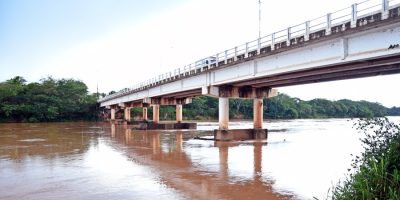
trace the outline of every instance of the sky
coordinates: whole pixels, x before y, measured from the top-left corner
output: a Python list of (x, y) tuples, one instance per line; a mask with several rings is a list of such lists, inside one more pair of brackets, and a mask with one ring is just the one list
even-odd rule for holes
[[(112, 90), (118, 91), (123, 88), (129, 87), (158, 75), (186, 65), (203, 58), (258, 38), (258, 0), (141, 0), (71, 0), (65, 1), (43, 0), (0, 0), (0, 82), (18, 75), (22, 76), (30, 82), (34, 82), (49, 76), (56, 78), (72, 78), (81, 80), (87, 84), (90, 92), (95, 92), (98, 85), (99, 92), (107, 93)], [(291, 96), (307, 100), (315, 98), (365, 100), (381, 103), (386, 106), (400, 106), (400, 94), (394, 90), (400, 83), (400, 75), (392, 75), (367, 78), (279, 88), (278, 90)], [(291, 0), (270, 1), (262, 0), (261, 7), (261, 34), (266, 35), (349, 6), (358, 1), (352, 0), (338, 0), (332, 1), (310, 0), (295, 1)]]

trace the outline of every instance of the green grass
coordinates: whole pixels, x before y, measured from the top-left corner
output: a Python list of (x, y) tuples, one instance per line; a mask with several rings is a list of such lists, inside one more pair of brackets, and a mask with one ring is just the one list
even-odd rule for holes
[(353, 162), (351, 171), (352, 171), (344, 181), (336, 185), (332, 190), (332, 199), (343, 200), (365, 199), (366, 200), (396, 200), (400, 199), (400, 130), (399, 125), (394, 124), (384, 117), (380, 119), (364, 120), (359, 121), (357, 125), (357, 129), (365, 133), (366, 138), (362, 140), (365, 151), (361, 157), (356, 157)]

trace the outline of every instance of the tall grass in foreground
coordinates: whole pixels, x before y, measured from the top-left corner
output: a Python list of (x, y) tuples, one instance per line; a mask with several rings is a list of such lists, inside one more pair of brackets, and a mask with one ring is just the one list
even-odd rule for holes
[(361, 155), (361, 157), (356, 156), (349, 171), (351, 172), (345, 180), (332, 188), (332, 199), (345, 200), (361, 199), (370, 200), (384, 200), (391, 199), (396, 200), (400, 199), (400, 127), (386, 118), (378, 118), (374, 119), (363, 119), (358, 121), (355, 126), (358, 130), (365, 133), (365, 138), (361, 140), (365, 151)]

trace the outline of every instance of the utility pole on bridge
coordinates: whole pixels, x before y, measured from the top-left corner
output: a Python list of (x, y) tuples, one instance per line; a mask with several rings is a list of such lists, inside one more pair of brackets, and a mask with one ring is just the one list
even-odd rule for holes
[(259, 18), (258, 22), (259, 28), (258, 26), (259, 30), (258, 38), (261, 38), (261, 0), (258, 1), (259, 7)]

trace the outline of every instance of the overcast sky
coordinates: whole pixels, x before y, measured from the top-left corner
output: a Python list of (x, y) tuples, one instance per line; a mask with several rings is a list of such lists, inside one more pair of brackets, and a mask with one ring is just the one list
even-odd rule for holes
[[(87, 84), (91, 92), (95, 92), (97, 83), (101, 93), (125, 88), (163, 73), (254, 39), (258, 38), (258, 0), (145, 0), (71, 0), (65, 1), (43, 0), (0, 0), (0, 82), (19, 75), (32, 82), (48, 76), (56, 78), (73, 78), (82, 80)], [(340, 81), (283, 88), (278, 88), (280, 92), (307, 100), (314, 98), (324, 98), (335, 100), (346, 98), (356, 100), (367, 100), (381, 103), (386, 106), (400, 106), (400, 95), (396, 89), (400, 84), (400, 75), (394, 75), (344, 81)], [(261, 33), (265, 35), (303, 22), (349, 6), (358, 1), (340, 0), (331, 1), (311, 0), (294, 1), (290, 0), (270, 1), (262, 0)], [(378, 3), (382, 0), (372, 0)]]

